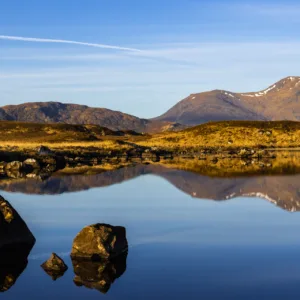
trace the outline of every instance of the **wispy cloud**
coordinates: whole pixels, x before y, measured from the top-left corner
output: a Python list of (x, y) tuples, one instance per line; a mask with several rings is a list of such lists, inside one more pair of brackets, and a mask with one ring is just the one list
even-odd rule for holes
[(91, 43), (75, 41), (68, 40), (54, 39), (39, 38), (25, 37), (14, 36), (0, 35), (0, 39), (4, 40), (19, 41), (27, 42), (46, 43), (57, 43), (70, 44), (86, 46), (98, 48), (109, 49), (125, 51), (140, 52), (142, 52), (142, 50), (134, 48), (123, 47), (119, 46), (109, 45), (103, 44)]

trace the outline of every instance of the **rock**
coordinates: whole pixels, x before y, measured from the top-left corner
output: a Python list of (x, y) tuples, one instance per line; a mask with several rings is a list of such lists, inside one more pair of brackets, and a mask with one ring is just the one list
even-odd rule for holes
[(65, 168), (66, 164), (66, 161), (64, 157), (62, 156), (43, 156), (39, 158), (39, 162), (41, 167), (42, 168), (46, 171), (51, 173), (57, 171), (57, 170)]
[(44, 155), (49, 156), (47, 155), (52, 155), (54, 154), (52, 150), (49, 148), (45, 146), (41, 146), (43, 145), (40, 146), (36, 149), (37, 153), (37, 154), (42, 156)]
[(32, 158), (30, 158), (26, 159), (23, 163), (23, 165), (27, 166), (31, 166), (34, 170), (38, 170), (40, 169), (40, 165), (37, 160)]
[(41, 265), (41, 266), (48, 275), (52, 277), (53, 280), (55, 280), (64, 275), (64, 274), (68, 268), (66, 264), (64, 262), (57, 254), (53, 253), (52, 253), (49, 259)]
[(101, 224), (96, 224), (87, 226), (80, 231), (75, 238), (72, 246), (71, 257), (76, 258), (83, 258), (96, 259), (105, 258), (107, 259), (119, 255), (128, 249), (128, 245), (126, 237), (126, 228), (119, 226), (112, 226), (108, 224)]
[(23, 272), (27, 265), (27, 258), (35, 242), (35, 239), (25, 223), (16, 211), (4, 198), (0, 196), (0, 291), (7, 291), (14, 284), (21, 273)]
[(217, 157), (215, 157), (210, 161), (213, 163), (217, 163), (219, 161)]
[(6, 167), (7, 163), (3, 161), (1, 162), (0, 163), (0, 171), (4, 170)]
[(13, 243), (29, 243), (31, 244), (35, 242), (35, 239), (25, 223), (19, 215), (9, 203), (4, 198), (0, 196), (0, 247)]
[(14, 161), (10, 162), (6, 164), (6, 168), (4, 169), (9, 170), (21, 170), (23, 166), (23, 163), (19, 161)]
[(25, 173), (21, 171), (17, 170), (6, 170), (6, 173), (7, 177), (17, 179), (17, 178), (21, 178), (25, 177)]
[(74, 279), (74, 283), (78, 286), (84, 286), (90, 289), (96, 289), (102, 293), (106, 293), (110, 289), (111, 285), (117, 278), (121, 277), (126, 270), (127, 251), (126, 252), (110, 260), (105, 259), (97, 262), (88, 260), (82, 260), (72, 259), (73, 266), (75, 275)]
[(244, 149), (241, 149), (238, 153), (239, 156), (244, 157), (252, 156), (255, 152), (254, 150), (249, 150), (251, 149), (242, 148)]

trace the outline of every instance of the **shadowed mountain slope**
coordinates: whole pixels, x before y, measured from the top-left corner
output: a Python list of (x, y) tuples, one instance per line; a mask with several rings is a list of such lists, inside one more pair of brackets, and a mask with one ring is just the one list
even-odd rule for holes
[(55, 123), (78, 124), (91, 124), (106, 127), (112, 130), (133, 130), (139, 132), (154, 132), (177, 129), (181, 129), (180, 125), (162, 121), (154, 121), (143, 119), (124, 113), (103, 108), (94, 108), (83, 105), (71, 104), (65, 104), (57, 102), (37, 102), (33, 103), (26, 103), (18, 105), (10, 105), (0, 108), (0, 120), (42, 123)]

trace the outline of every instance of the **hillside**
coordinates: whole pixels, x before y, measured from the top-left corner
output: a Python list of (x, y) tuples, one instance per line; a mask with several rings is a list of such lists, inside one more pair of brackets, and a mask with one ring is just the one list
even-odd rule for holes
[(221, 122), (210, 122), (183, 130), (179, 132), (158, 134), (139, 142), (140, 145), (152, 147), (157, 147), (172, 151), (178, 151), (195, 149), (212, 148), (216, 149), (219, 148), (225, 149), (226, 148), (253, 147), (262, 147), (266, 148), (271, 147), (277, 148), (288, 147), (300, 147), (300, 122), (284, 121), (225, 121)]
[(178, 103), (164, 114), (154, 119), (156, 121), (161, 121), (176, 122), (187, 125), (195, 125), (211, 121), (234, 120), (287, 120), (300, 121), (300, 77), (287, 77), (272, 85), (266, 89), (258, 92), (242, 93), (238, 93), (222, 90), (215, 90), (207, 92), (192, 94)]
[(43, 123), (55, 123), (78, 124), (90, 124), (97, 125), (109, 128), (112, 130), (133, 130), (139, 132), (158, 132), (166, 130), (180, 129), (183, 127), (164, 121), (154, 121), (143, 119), (130, 115), (124, 113), (103, 108), (94, 108), (83, 105), (69, 104), (65, 104), (57, 102), (37, 102), (35, 103), (28, 103), (17, 105), (10, 105), (0, 108), (0, 120), (28, 122)]
[(105, 127), (94, 125), (82, 125), (60, 124), (53, 123), (49, 124), (22, 122), (18, 122), (0, 121), (0, 140), (2, 143), (11, 143), (15, 142), (26, 143), (48, 143), (58, 142), (68, 143), (66, 142), (95, 141), (105, 139), (109, 136), (110, 138), (117, 137), (137, 135), (137, 133), (130, 131), (113, 131)]

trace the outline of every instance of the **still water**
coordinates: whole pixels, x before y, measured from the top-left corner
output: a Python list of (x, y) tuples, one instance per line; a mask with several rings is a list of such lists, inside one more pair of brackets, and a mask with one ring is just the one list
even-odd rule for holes
[[(2, 299), (161, 299), (300, 299), (300, 215), (297, 211), (300, 204), (300, 175), (292, 174), (241, 176), (218, 178), (168, 168), (148, 166), (138, 166), (85, 177), (81, 175), (52, 177), (43, 182), (31, 180), (11, 183), (0, 183), (1, 195), (11, 203), (25, 221), (37, 240), (28, 258), (28, 264), (13, 286), (0, 295)], [(75, 276), (72, 262), (69, 256), (74, 237), (84, 226), (99, 222), (125, 226), (129, 245), (128, 256), (114, 266), (118, 271), (118, 278), (113, 278), (108, 290), (105, 294), (89, 285), (77, 286), (73, 280)], [(61, 256), (69, 267), (65, 275), (53, 282), (40, 266), (53, 252)], [(90, 282), (97, 280), (97, 266), (82, 266)]]

